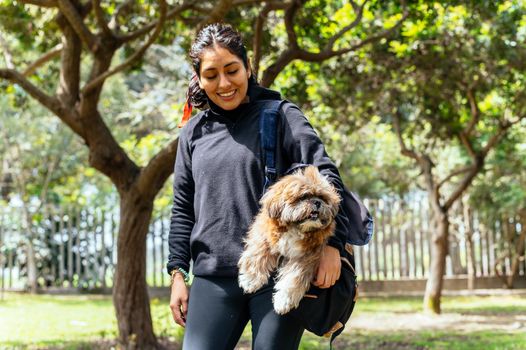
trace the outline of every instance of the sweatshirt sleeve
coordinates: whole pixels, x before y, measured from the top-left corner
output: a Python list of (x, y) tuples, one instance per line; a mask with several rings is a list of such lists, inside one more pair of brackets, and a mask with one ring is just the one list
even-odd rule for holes
[[(292, 163), (297, 163), (310, 164), (318, 167), (320, 173), (326, 176), (342, 197), (343, 187), (343, 183), (341, 179), (337, 168), (326, 152), (323, 143), (300, 109), (292, 103), (285, 103), (282, 108), (284, 123), (282, 126), (283, 134), (283, 145), (287, 156)], [(345, 247), (346, 237), (344, 226), (347, 219), (343, 216), (341, 209), (336, 218), (336, 227), (335, 234), (329, 238), (328, 244), (338, 249), (342, 253)]]
[(194, 199), (195, 187), (192, 175), (191, 154), (188, 136), (188, 128), (183, 128), (180, 134), (175, 164), (174, 174), (173, 195), (173, 203), (168, 241), (169, 245), (169, 253), (167, 267), (167, 272), (169, 273), (176, 268), (182, 268), (186, 271), (189, 271), (191, 255), (190, 250), (190, 236), (194, 226), (195, 220), (193, 203)]

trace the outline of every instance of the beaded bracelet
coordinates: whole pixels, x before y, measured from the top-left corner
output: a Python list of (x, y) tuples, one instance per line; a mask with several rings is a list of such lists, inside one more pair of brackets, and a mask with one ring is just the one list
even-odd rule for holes
[(176, 272), (177, 273), (181, 273), (183, 275), (183, 279), (185, 283), (188, 283), (190, 278), (189, 274), (183, 268), (179, 267), (171, 271), (170, 276), (171, 274), (171, 281), (172, 285), (175, 277)]

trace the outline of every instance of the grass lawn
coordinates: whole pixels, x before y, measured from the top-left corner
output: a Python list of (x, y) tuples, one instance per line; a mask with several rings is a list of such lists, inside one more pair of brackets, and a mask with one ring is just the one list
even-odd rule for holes
[[(361, 298), (352, 317), (351, 325), (334, 343), (336, 349), (377, 350), (381, 349), (478, 350), (515, 350), (526, 349), (526, 297), (516, 296), (494, 296), (490, 297), (444, 297), (442, 303), (444, 316), (436, 318), (441, 327), (435, 327), (423, 322), (419, 328), (421, 298), (406, 297), (372, 298)], [(110, 348), (116, 335), (116, 324), (111, 297), (90, 295), (72, 296), (27, 295), (7, 293), (0, 303), (0, 349), (99, 349)], [(177, 350), (182, 337), (182, 330), (174, 325), (170, 315), (167, 299), (153, 299), (151, 303), (155, 333)], [(328, 341), (306, 333), (302, 339), (301, 350), (328, 349)], [(247, 328), (238, 349), (250, 349), (250, 332)], [(495, 323), (495, 328), (490, 323), (483, 329), (465, 327), (470, 321), (475, 326), (491, 321)], [(449, 317), (453, 322), (444, 322)]]

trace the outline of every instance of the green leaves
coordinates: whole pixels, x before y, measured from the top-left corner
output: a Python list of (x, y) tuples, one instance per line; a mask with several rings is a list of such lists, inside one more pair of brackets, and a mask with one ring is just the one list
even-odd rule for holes
[[(318, 65), (297, 62), (287, 68), (276, 81), (277, 86), (311, 112), (311, 119), (325, 140), (332, 156), (339, 161), (346, 177), (356, 175), (350, 182), (360, 187), (360, 176), (368, 179), (368, 188), (388, 192), (396, 188), (408, 190), (411, 169), (416, 169), (415, 164), (399, 159), (395, 154), (401, 150), (392, 130), (387, 128), (380, 135), (363, 131), (369, 128), (376, 129), (384, 122), (390, 123), (397, 112), (402, 118), (402, 138), (410, 148), (421, 151), (433, 158), (437, 180), (445, 177), (455, 168), (472, 162), (469, 151), (458, 139), (465, 132), (475, 152), (481, 151), (498, 131), (504, 120), (514, 120), (526, 111), (524, 87), (526, 54), (524, 46), (515, 45), (525, 35), (524, 4), (507, 1), (496, 2), (484, 1), (427, 2), (421, 1), (410, 5), (411, 15), (394, 35), (393, 40), (382, 41), (338, 59), (326, 61)], [(395, 3), (371, 2), (364, 11), (364, 24), (356, 28), (350, 35), (354, 40), (373, 28), (388, 27), (397, 17)], [(324, 33), (335, 33), (335, 22), (324, 27)], [(388, 154), (392, 163), (379, 160), (377, 154)], [(384, 149), (376, 147), (378, 143), (389, 146)], [(357, 133), (362, 136), (357, 140), (353, 133)], [(341, 17), (339, 25), (346, 23)], [(368, 147), (375, 150), (369, 153)]]

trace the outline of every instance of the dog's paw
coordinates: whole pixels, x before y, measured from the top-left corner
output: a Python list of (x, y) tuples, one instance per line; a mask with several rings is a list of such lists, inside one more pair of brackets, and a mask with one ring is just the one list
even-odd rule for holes
[(291, 295), (282, 291), (277, 291), (273, 296), (273, 303), (274, 309), (276, 313), (282, 315), (287, 313), (299, 305), (299, 301), (295, 300)]
[(266, 282), (266, 280), (259, 279), (255, 278), (251, 278), (249, 275), (245, 274), (240, 274), (238, 278), (238, 281), (239, 285), (246, 295), (247, 294), (255, 292), (261, 288)]

